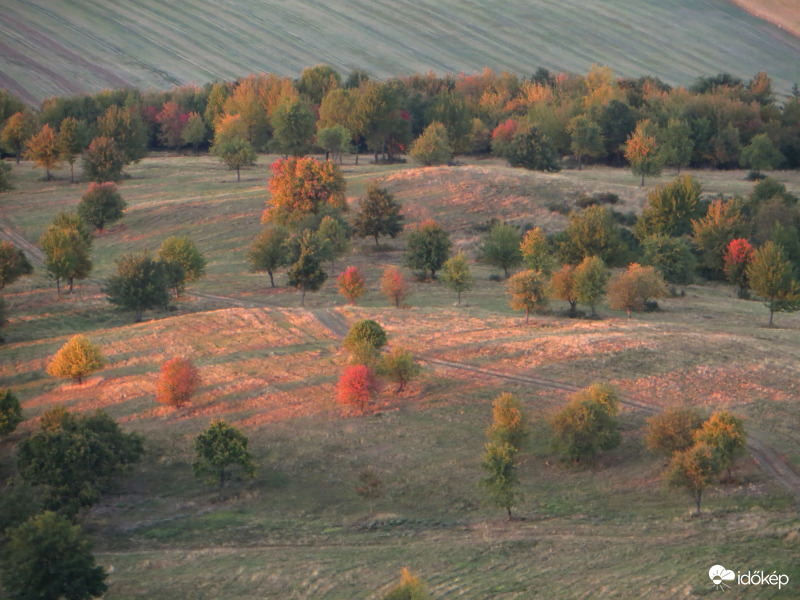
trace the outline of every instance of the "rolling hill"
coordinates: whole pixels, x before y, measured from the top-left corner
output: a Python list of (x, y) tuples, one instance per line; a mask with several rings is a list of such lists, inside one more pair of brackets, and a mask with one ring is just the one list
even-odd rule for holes
[(581, 0), (464, 2), (424, 0), (387, 4), (356, 0), (332, 0), (326, 3), (231, 0), (199, 3), (188, 0), (110, 3), (99, 0), (3, 0), (0, 15), (0, 85), (35, 105), (48, 96), (91, 92), (128, 85), (144, 88), (166, 89), (174, 85), (235, 78), (254, 72), (269, 72), (296, 77), (304, 67), (324, 62), (345, 73), (360, 67), (378, 78), (433, 70), (439, 73), (481, 70), (486, 66), (527, 76), (539, 66), (585, 73), (594, 62), (612, 67), (619, 76), (655, 75), (672, 84), (690, 84), (697, 76), (728, 72), (746, 79), (765, 69), (773, 79), (776, 90), (785, 94), (797, 80), (800, 40), (775, 25), (762, 21), (728, 0), (614, 0), (587, 2)]

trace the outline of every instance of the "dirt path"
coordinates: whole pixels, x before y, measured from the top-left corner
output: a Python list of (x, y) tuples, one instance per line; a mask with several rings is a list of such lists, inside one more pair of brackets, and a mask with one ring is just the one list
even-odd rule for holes
[(32, 262), (40, 264), (44, 263), (45, 256), (41, 249), (37, 246), (27, 241), (22, 235), (17, 232), (4, 220), (0, 220), (0, 238), (10, 241), (23, 251)]

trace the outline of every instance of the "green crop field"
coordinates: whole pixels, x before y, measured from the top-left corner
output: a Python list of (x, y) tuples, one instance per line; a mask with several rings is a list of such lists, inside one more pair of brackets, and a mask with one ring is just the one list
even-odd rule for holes
[[(704, 494), (703, 518), (689, 517), (694, 504), (686, 491), (669, 491), (659, 476), (665, 462), (645, 450), (643, 429), (648, 413), (629, 406), (621, 411), (622, 445), (585, 470), (561, 466), (548, 448), (547, 417), (567, 401), (569, 393), (530, 382), (530, 376), (577, 386), (608, 380), (637, 403), (656, 407), (690, 404), (708, 412), (724, 407), (745, 418), (748, 430), (796, 471), (800, 469), (800, 365), (800, 314), (777, 314), (775, 328), (766, 327), (768, 314), (762, 302), (737, 300), (733, 287), (722, 283), (685, 286), (685, 296), (661, 300), (661, 310), (632, 316), (599, 305), (600, 320), (570, 319), (560, 301), (526, 323), (508, 307), (503, 283), (488, 278), (497, 272), (473, 260), (487, 220), (495, 216), (556, 231), (566, 224), (559, 209), (594, 191), (619, 194), (618, 211), (640, 211), (646, 192), (629, 171), (598, 167), (547, 175), (509, 168), (495, 159), (427, 169), (366, 164), (344, 166), (351, 207), (373, 180), (390, 189), (403, 204), (407, 222), (429, 217), (439, 219), (469, 256), (477, 284), (458, 308), (454, 293), (439, 283), (415, 283), (408, 307), (395, 310), (376, 289), (382, 268), (401, 263), (406, 239), (357, 241), (334, 270), (353, 264), (364, 270), (370, 290), (356, 307), (344, 304), (331, 279), (300, 308), (298, 294), (279, 274), (273, 291), (265, 274), (249, 273), (244, 252), (258, 231), (267, 193), (269, 155), (242, 173), (241, 183), (212, 157), (161, 154), (132, 166), (120, 189), (129, 206), (122, 220), (94, 239), (92, 276), (60, 301), (42, 267), (3, 290), (10, 315), (0, 350), (0, 385), (11, 387), (21, 400), (26, 422), (0, 442), (0, 481), (11, 475), (14, 445), (36, 428), (39, 414), (59, 403), (79, 412), (99, 408), (146, 437), (146, 458), (83, 518), (99, 563), (109, 571), (107, 600), (138, 598), (376, 600), (396, 581), (403, 566), (420, 576), (437, 599), (623, 598), (690, 599), (714, 596), (707, 569), (712, 565), (788, 573), (791, 588), (758, 590), (758, 598), (792, 598), (800, 584), (798, 498), (748, 455), (736, 464), (734, 484), (714, 485)], [(208, 271), (170, 311), (147, 312), (142, 323), (112, 309), (99, 289), (121, 252), (155, 249), (169, 234), (189, 234), (209, 260)], [(400, 394), (385, 387), (370, 413), (359, 416), (334, 402), (336, 381), (347, 359), (339, 341), (349, 322), (372, 317), (386, 327), (391, 345), (410, 347), (425, 361), (423, 375)], [(512, 523), (484, 501), (476, 482), (493, 399), (501, 390), (516, 394), (531, 414), (533, 437), (520, 469), (522, 499)], [(84, 185), (70, 185), (66, 167), (47, 183), (29, 161), (13, 167), (15, 189), (0, 196), (3, 225), (33, 245), (57, 209), (74, 209)], [(193, 438), (216, 416), (242, 427), (260, 467), (254, 480), (234, 481), (222, 495), (192, 478)], [(72, 335), (80, 331), (101, 346), (110, 363), (80, 386), (45, 374), (47, 359)], [(192, 356), (204, 380), (191, 406), (171, 410), (153, 401), (159, 365), (173, 356)], [(694, 171), (708, 193), (748, 193), (752, 186), (742, 171)], [(359, 474), (367, 468), (378, 476), (383, 494), (373, 505), (356, 494)], [(775, 173), (795, 193), (800, 192), (797, 172)]]
[(319, 63), (329, 63), (345, 74), (359, 67), (380, 78), (433, 70), (440, 73), (482, 70), (485, 66), (529, 76), (537, 67), (586, 73), (593, 63), (610, 66), (620, 77), (656, 76), (672, 84), (688, 85), (698, 76), (727, 72), (746, 79), (765, 69), (773, 79), (777, 91), (786, 93), (797, 80), (800, 40), (776, 26), (759, 19), (727, 0), (598, 0), (463, 2), (452, 0), (417, 0), (399, 3), (379, 3), (357, 0), (278, 2), (242, 0), (215, 2), (140, 0), (133, 2), (107, 2), (100, 0), (3, 0), (0, 4), (0, 85), (36, 105), (45, 97), (122, 87), (167, 89), (177, 84), (200, 84), (217, 79), (234, 79), (257, 71), (297, 77), (303, 68)]

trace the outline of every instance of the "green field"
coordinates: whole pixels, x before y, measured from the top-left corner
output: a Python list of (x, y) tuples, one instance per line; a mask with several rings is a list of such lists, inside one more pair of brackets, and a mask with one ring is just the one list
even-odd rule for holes
[[(758, 590), (758, 598), (792, 598), (800, 583), (798, 501), (749, 456), (737, 463), (735, 485), (713, 485), (704, 498), (704, 517), (691, 519), (692, 501), (687, 492), (667, 490), (660, 479), (663, 461), (644, 450), (645, 412), (626, 407), (621, 414), (623, 444), (588, 470), (561, 467), (548, 449), (546, 418), (569, 398), (563, 391), (446, 367), (435, 360), (583, 386), (598, 380), (611, 382), (633, 400), (656, 407), (690, 403), (707, 411), (725, 407), (744, 417), (751, 432), (799, 470), (800, 314), (777, 314), (775, 328), (765, 327), (769, 315), (762, 302), (737, 300), (732, 285), (687, 285), (685, 297), (665, 299), (659, 312), (625, 314), (599, 306), (600, 320), (570, 319), (559, 301), (525, 327), (524, 317), (508, 308), (503, 283), (488, 280), (495, 271), (473, 260), (483, 225), (492, 215), (557, 231), (566, 221), (553, 207), (570, 207), (586, 193), (612, 191), (621, 197), (620, 211), (639, 211), (646, 193), (627, 169), (594, 168), (547, 175), (510, 168), (495, 159), (431, 169), (347, 163), (344, 168), (351, 205), (375, 179), (401, 199), (408, 223), (428, 216), (439, 219), (469, 256), (478, 285), (457, 308), (454, 294), (440, 284), (416, 283), (408, 308), (396, 310), (375, 289), (383, 266), (401, 263), (406, 240), (356, 241), (337, 271), (352, 263), (365, 271), (370, 290), (357, 308), (345, 305), (331, 280), (300, 309), (298, 291), (286, 288), (282, 273), (272, 291), (266, 275), (248, 272), (244, 252), (259, 230), (271, 157), (260, 155), (257, 167), (243, 171), (241, 183), (213, 158), (154, 155), (131, 167), (120, 189), (129, 206), (123, 219), (93, 241), (93, 276), (60, 301), (42, 269), (3, 290), (11, 316), (0, 350), (0, 385), (11, 387), (22, 401), (26, 422), (0, 444), (0, 481), (11, 475), (13, 445), (36, 428), (39, 413), (60, 403), (81, 412), (99, 408), (146, 437), (146, 458), (82, 520), (94, 543), (98, 562), (110, 570), (108, 600), (139, 598), (378, 600), (406, 566), (426, 581), (436, 599), (625, 598), (701, 598), (715, 595), (707, 575), (710, 565), (784, 572), (792, 578), (789, 590)], [(209, 260), (208, 276), (190, 287), (174, 311), (147, 313), (143, 324), (113, 310), (99, 290), (121, 252), (156, 248), (171, 234), (189, 234)], [(346, 359), (339, 338), (350, 322), (367, 316), (385, 325), (391, 343), (410, 347), (428, 361), (423, 376), (400, 395), (384, 389), (372, 413), (359, 417), (334, 403), (334, 386)], [(477, 484), (485, 430), (491, 419), (491, 400), (502, 390), (522, 398), (533, 419), (533, 441), (521, 467), (523, 500), (512, 523), (484, 502)], [(192, 478), (193, 439), (213, 417), (222, 417), (245, 430), (260, 466), (256, 480), (235, 482), (222, 496)], [(84, 185), (70, 185), (65, 167), (49, 183), (27, 162), (13, 168), (16, 189), (0, 196), (3, 222), (34, 244), (56, 210), (75, 208)], [(101, 345), (110, 363), (81, 386), (53, 379), (43, 371), (48, 358), (77, 331)], [(172, 411), (153, 402), (158, 367), (166, 358), (190, 354), (205, 381), (190, 407)], [(706, 191), (746, 194), (752, 188), (743, 171), (696, 171)], [(359, 473), (368, 467), (380, 477), (384, 494), (372, 508), (354, 492)], [(800, 192), (800, 174), (775, 173), (794, 193)]]
[(0, 85), (35, 105), (48, 96), (92, 92), (129, 85), (140, 88), (169, 89), (172, 85), (234, 79), (257, 71), (297, 77), (302, 69), (324, 61), (345, 74), (358, 67), (382, 78), (432, 70), (440, 74), (476, 71), (488, 67), (528, 76), (538, 67), (586, 73), (593, 63), (610, 66), (619, 77), (657, 76), (671, 84), (688, 85), (698, 76), (727, 72), (746, 79), (765, 69), (773, 79), (776, 90), (785, 94), (797, 80), (800, 39), (754, 16), (727, 0), (623, 0), (505, 1), (492, 3), (421, 0), (392, 4), (353, 0), (282, 2), (236, 0), (209, 2), (146, 0), (110, 3), (99, 0), (3, 0), (0, 4)]

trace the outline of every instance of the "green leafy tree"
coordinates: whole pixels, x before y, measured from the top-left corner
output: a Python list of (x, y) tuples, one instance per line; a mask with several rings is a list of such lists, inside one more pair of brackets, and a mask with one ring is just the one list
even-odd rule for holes
[(308, 67), (303, 70), (300, 77), (297, 82), (296, 86), (299, 93), (305, 97), (312, 105), (319, 106), (325, 96), (333, 90), (338, 89), (341, 85), (341, 76), (333, 67), (323, 64), (319, 64), (312, 67)]
[(662, 161), (656, 139), (657, 127), (651, 123), (649, 119), (637, 123), (635, 130), (629, 135), (625, 145), (624, 154), (630, 165), (634, 175), (641, 175), (641, 187), (644, 187), (645, 176), (660, 176), (662, 168)]
[(486, 433), (488, 439), (499, 445), (508, 444), (517, 451), (521, 451), (527, 443), (530, 436), (530, 429), (528, 425), (528, 417), (523, 408), (522, 404), (511, 393), (503, 393), (493, 400), (493, 422)]
[(465, 256), (463, 252), (460, 253), (446, 261), (443, 266), (443, 282), (456, 292), (458, 296), (458, 304), (460, 307), (461, 301), (461, 294), (472, 289), (474, 281)]
[(602, 205), (592, 205), (581, 211), (574, 211), (570, 214), (568, 226), (560, 237), (558, 253), (562, 261), (567, 264), (575, 265), (581, 262), (586, 256), (598, 256), (608, 264), (618, 263), (624, 254), (624, 247), (619, 228), (609, 210)]
[(522, 240), (516, 228), (507, 224), (503, 223), (493, 226), (487, 238), (483, 242), (480, 249), (482, 259), (489, 264), (503, 269), (505, 278), (509, 277), (509, 269), (521, 264), (523, 259), (521, 248)]
[[(442, 123), (447, 133), (453, 152), (458, 154), (472, 152), (475, 148), (473, 133), (473, 116), (463, 95), (456, 92), (441, 90), (426, 111), (429, 123), (437, 122)], [(490, 133), (483, 125), (487, 142)]]
[(316, 119), (314, 113), (308, 105), (303, 100), (287, 100), (280, 104), (273, 113), (270, 120), (273, 131), (273, 137), (269, 147), (276, 153), (290, 156), (302, 156), (308, 153), (311, 149), (316, 127)]
[(344, 348), (350, 352), (358, 363), (363, 364), (371, 364), (374, 360), (381, 348), (387, 344), (387, 336), (385, 330), (376, 321), (369, 319), (363, 319), (353, 324), (350, 328), (343, 342)]
[(7, 151), (16, 156), (16, 163), (18, 164), (29, 140), (35, 132), (35, 120), (30, 110), (25, 109), (12, 115), (6, 120), (0, 133), (0, 146)]
[(492, 504), (505, 509), (508, 516), (508, 521), (512, 519), (512, 509), (520, 501), (519, 484), (516, 456), (517, 450), (508, 443), (498, 443), (493, 441), (486, 444), (481, 466), (488, 474), (480, 483)]
[(675, 238), (660, 234), (655, 234), (644, 238), (642, 246), (643, 254), (642, 262), (646, 265), (653, 266), (661, 273), (665, 282), (680, 285), (686, 285), (693, 282), (696, 260), (687, 241), (683, 238)]
[(678, 175), (682, 168), (688, 166), (691, 160), (694, 147), (694, 143), (690, 124), (686, 121), (677, 119), (670, 119), (667, 124), (666, 128), (660, 132), (659, 147), (659, 158), (664, 165), (677, 168)]
[(416, 161), (425, 166), (440, 165), (448, 163), (452, 157), (452, 150), (447, 131), (442, 123), (438, 122), (433, 122), (425, 128), (424, 132), (415, 140), (408, 154)]
[(793, 271), (791, 263), (783, 257), (782, 249), (769, 240), (759, 249), (755, 251), (753, 258), (745, 270), (751, 289), (767, 300), (766, 305), (770, 311), (770, 317), (769, 326), (773, 325), (773, 316), (775, 312), (790, 312), (800, 309), (800, 289), (793, 277)]
[(99, 183), (111, 181), (116, 182), (122, 178), (122, 172), (125, 165), (125, 160), (114, 139), (101, 136), (93, 139), (83, 157), (83, 164), (84, 178)]
[(299, 241), (299, 251), (296, 259), (287, 270), (289, 284), (300, 289), (302, 293), (300, 306), (304, 306), (304, 300), (307, 291), (318, 291), (327, 279), (327, 275), (321, 266), (317, 254), (319, 249), (314, 236), (309, 230), (305, 230)]
[(697, 515), (701, 515), (701, 495), (721, 469), (720, 459), (715, 449), (705, 444), (696, 444), (689, 449), (676, 453), (665, 473), (666, 479), (670, 487), (685, 488), (690, 492), (696, 503)]
[(240, 137), (235, 137), (221, 141), (216, 140), (212, 146), (211, 151), (218, 156), (221, 161), (231, 170), (236, 170), (237, 174), (237, 182), (241, 182), (240, 175), (240, 168), (255, 164), (256, 157), (256, 153), (251, 144), (246, 140)]
[(135, 322), (141, 322), (144, 311), (167, 306), (169, 302), (169, 296), (168, 289), (169, 283), (165, 266), (163, 262), (154, 259), (146, 252), (139, 254), (126, 254), (115, 261), (116, 273), (108, 278), (102, 291), (107, 295), (109, 301), (120, 309), (135, 312)]
[(386, 377), (391, 381), (398, 384), (396, 393), (402, 392), (409, 381), (419, 375), (421, 368), (418, 362), (414, 359), (414, 355), (408, 350), (398, 347), (393, 347), (389, 352), (383, 355), (378, 366), (378, 374)]
[(702, 186), (699, 181), (690, 175), (685, 175), (664, 186), (659, 186), (648, 193), (646, 203), (642, 213), (633, 228), (634, 235), (642, 242), (648, 236), (658, 234), (674, 237), (690, 234), (692, 230), (692, 221), (700, 218)]
[(734, 461), (746, 452), (746, 435), (743, 420), (723, 410), (716, 412), (706, 421), (702, 425), (700, 429), (696, 431), (695, 438), (698, 443), (706, 444), (715, 450), (719, 458), (721, 468), (727, 469), (728, 481), (732, 480), (731, 471)]
[(52, 221), (51, 226), (55, 228), (75, 230), (78, 234), (86, 243), (89, 248), (91, 248), (94, 238), (86, 221), (77, 214), (77, 212), (71, 213), (64, 211), (59, 211), (54, 217)]
[(548, 137), (538, 127), (530, 127), (526, 130), (518, 131), (513, 137), (505, 150), (504, 154), (510, 165), (514, 167), (523, 167), (527, 169), (551, 172), (559, 171), (560, 167), (556, 149)]
[(350, 242), (347, 228), (337, 219), (329, 215), (324, 215), (315, 234), (321, 258), (326, 258), (330, 263), (332, 275), (335, 267), (335, 261), (346, 254), (350, 246)]
[(410, 268), (418, 271), (429, 272), (432, 280), (436, 280), (436, 271), (440, 270), (444, 263), (448, 259), (450, 250), (452, 246), (449, 235), (435, 220), (428, 219), (412, 227), (408, 237), (408, 247), (405, 257), (405, 264)]
[(393, 239), (403, 230), (403, 217), (400, 213), (402, 206), (387, 189), (380, 188), (373, 184), (368, 188), (366, 198), (361, 200), (358, 212), (355, 214), (353, 224), (355, 231), (355, 235), (362, 238), (373, 237), (377, 248), (379, 235), (387, 235)]
[(45, 267), (49, 274), (56, 280), (58, 297), (61, 298), (60, 283), (63, 278), (69, 282), (69, 291), (72, 291), (74, 279), (85, 279), (91, 270), (92, 266), (89, 253), (89, 245), (79, 231), (73, 228), (67, 229), (53, 225), (40, 237), (40, 244), (45, 254)]
[(28, 141), (27, 145), (26, 158), (35, 162), (35, 164), (45, 169), (46, 173), (46, 178), (49, 182), (51, 178), (50, 170), (59, 164), (61, 156), (58, 145), (58, 141), (56, 133), (49, 125), (45, 124), (41, 130)]
[(582, 170), (582, 156), (597, 157), (601, 157), (605, 155), (605, 146), (600, 126), (585, 115), (578, 115), (571, 120), (567, 128), (571, 138), (570, 148), (578, 160), (578, 169)]
[(99, 184), (92, 182), (89, 188), (82, 196), (77, 209), (78, 216), (86, 222), (95, 226), (98, 230), (102, 230), (106, 224), (122, 219), (123, 212), (127, 205), (113, 182), (107, 182)]
[(739, 161), (742, 166), (755, 171), (756, 179), (760, 179), (760, 174), (762, 170), (771, 170), (776, 168), (785, 162), (785, 158), (781, 152), (777, 149), (766, 133), (762, 133), (753, 137), (752, 141), (749, 145), (742, 149)]
[(647, 419), (647, 428), (646, 445), (651, 451), (671, 457), (675, 454), (689, 449), (694, 445), (696, 432), (702, 427), (703, 420), (696, 408), (686, 407), (669, 408), (662, 413)]
[(21, 406), (15, 395), (9, 389), (0, 389), (0, 436), (9, 434), (14, 431), (19, 423), (23, 421)]
[(332, 156), (332, 160), (340, 165), (343, 164), (343, 153), (351, 151), (351, 146), (352, 134), (345, 126), (337, 124), (330, 127), (318, 128), (316, 138), (317, 144), (328, 153)]
[(271, 287), (275, 287), (273, 274), (279, 269), (287, 265), (289, 258), (286, 243), (289, 237), (289, 232), (285, 228), (268, 226), (264, 228), (257, 238), (250, 246), (247, 256), (253, 271), (260, 272), (267, 272), (269, 276)]
[(667, 291), (662, 275), (653, 267), (640, 265), (636, 263), (632, 263), (627, 270), (619, 273), (609, 281), (609, 306), (615, 310), (625, 310), (629, 319), (631, 311), (640, 311), (645, 309), (649, 301), (666, 296)]
[(746, 238), (749, 234), (750, 226), (743, 212), (743, 201), (738, 198), (730, 198), (726, 200), (719, 198), (712, 201), (705, 216), (692, 222), (692, 241), (701, 254), (700, 265), (708, 275), (717, 278), (722, 278), (724, 271), (724, 257), (725, 249), (732, 240), (738, 238)]
[[(171, 279), (169, 287), (175, 291), (175, 296), (178, 297), (179, 292), (183, 287), (183, 282), (194, 282), (203, 277), (207, 261), (188, 236), (169, 236), (162, 244), (158, 251), (156, 258), (164, 263), (168, 271), (177, 272), (181, 276)], [(178, 265), (180, 269), (170, 269), (170, 265)]]
[(518, 272), (507, 280), (507, 293), (511, 296), (509, 303), (512, 309), (517, 310), (525, 310), (526, 318), (526, 325), (529, 321), (529, 315), (531, 310), (536, 310), (547, 306), (548, 302), (546, 279), (540, 271), (530, 270)]
[(14, 244), (8, 241), (0, 241), (0, 291), (8, 284), (12, 284), (20, 277), (33, 273), (33, 267), (22, 250), (15, 247)]
[(124, 433), (116, 422), (104, 412), (99, 410), (90, 415), (76, 415), (66, 411), (62, 406), (43, 413), (41, 421), (41, 428), (36, 434), (20, 442), (17, 458), (19, 474), (27, 481), (45, 490), (45, 507), (69, 515), (75, 515), (80, 509), (96, 503), (102, 494), (112, 489), (115, 480), (131, 464), (138, 461), (143, 453), (143, 438), (135, 433)]
[(592, 461), (600, 452), (616, 448), (622, 441), (617, 429), (616, 415), (618, 411), (616, 395), (605, 386), (593, 387), (574, 394), (564, 409), (549, 419), (553, 433), (552, 446), (563, 458), (575, 464)]
[(209, 129), (203, 116), (196, 112), (191, 112), (181, 132), (181, 138), (184, 144), (191, 145), (194, 153), (198, 152), (199, 148), (207, 142), (209, 137)]
[(0, 161), (0, 193), (13, 189), (13, 186), (10, 181), (10, 177), (12, 170), (11, 166), (6, 163), (7, 162)]
[(574, 270), (573, 275), (574, 280), (575, 296), (578, 302), (589, 305), (591, 309), (591, 315), (595, 317), (595, 307), (606, 294), (608, 287), (609, 272), (604, 263), (599, 257), (594, 256), (585, 258)]
[(98, 132), (100, 136), (113, 139), (122, 157), (123, 165), (139, 162), (147, 153), (147, 143), (148, 137), (147, 128), (137, 110), (127, 107), (111, 105), (97, 121)]
[(433, 600), (433, 596), (429, 594), (424, 584), (406, 568), (401, 569), (401, 580), (399, 584), (394, 587), (384, 596), (382, 600)]
[(108, 588), (105, 582), (106, 574), (102, 567), (96, 566), (89, 542), (78, 525), (74, 525), (65, 517), (52, 512), (44, 512), (17, 526), (8, 530), (6, 544), (3, 550), (3, 587), (9, 598), (19, 600), (52, 599), (86, 600), (102, 596)]
[(520, 251), (522, 255), (522, 261), (527, 268), (532, 270), (541, 271), (544, 275), (549, 276), (552, 270), (552, 265), (553, 261), (550, 252), (546, 235), (541, 228), (537, 227), (527, 231), (520, 245)]
[(74, 379), (80, 385), (86, 376), (104, 367), (106, 360), (99, 347), (81, 335), (75, 335), (56, 353), (47, 366), (47, 373), (55, 377)]
[(78, 157), (89, 143), (88, 136), (88, 128), (85, 121), (80, 121), (72, 117), (66, 117), (61, 122), (58, 135), (58, 147), (61, 158), (67, 162), (70, 166), (70, 182), (74, 184), (74, 165)]
[(195, 448), (197, 459), (193, 466), (195, 476), (199, 479), (218, 483), (221, 490), (232, 475), (232, 467), (238, 467), (249, 477), (254, 477), (256, 464), (251, 454), (247, 451), (248, 439), (237, 427), (227, 424), (224, 420), (214, 419), (207, 430), (198, 435), (195, 439)]

